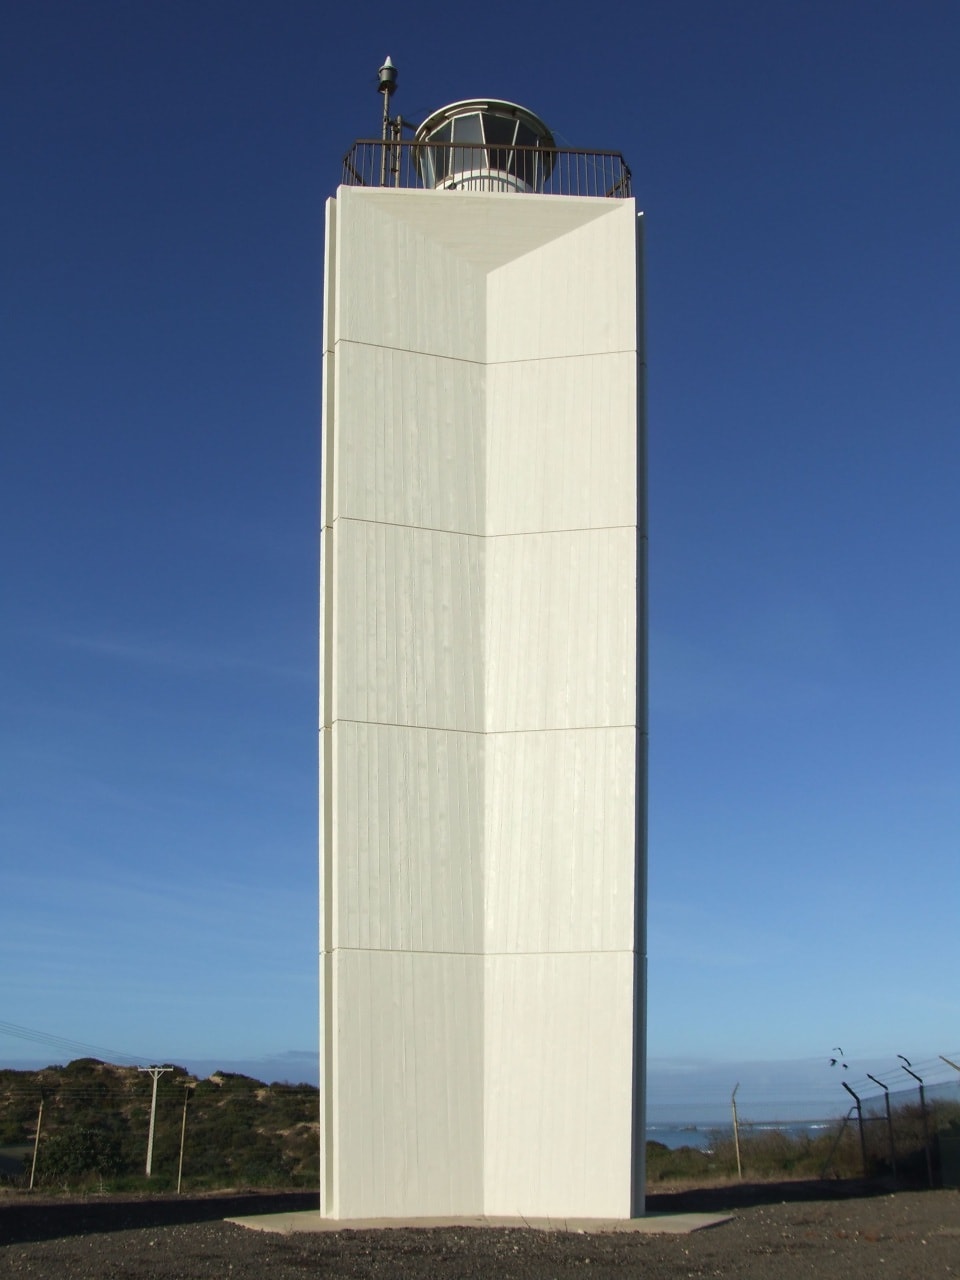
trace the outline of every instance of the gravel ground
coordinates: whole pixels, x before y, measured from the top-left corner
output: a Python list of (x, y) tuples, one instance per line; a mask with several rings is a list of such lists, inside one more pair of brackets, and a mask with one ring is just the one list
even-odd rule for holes
[(16, 1193), (0, 1198), (0, 1277), (4, 1280), (301, 1280), (304, 1276), (412, 1280), (429, 1277), (496, 1277), (500, 1280), (564, 1280), (568, 1277), (642, 1277), (646, 1280), (685, 1280), (689, 1277), (735, 1277), (739, 1280), (790, 1280), (794, 1277), (837, 1277), (846, 1280), (928, 1280), (960, 1276), (960, 1195), (957, 1191), (870, 1193), (867, 1188), (820, 1183), (796, 1183), (650, 1196), (651, 1211), (734, 1211), (732, 1221), (685, 1236), (544, 1233), (523, 1229), (472, 1229), (408, 1230), (281, 1236), (248, 1230), (221, 1221), (226, 1216), (315, 1208), (317, 1197), (300, 1194), (151, 1199), (93, 1198), (83, 1201), (41, 1200)]

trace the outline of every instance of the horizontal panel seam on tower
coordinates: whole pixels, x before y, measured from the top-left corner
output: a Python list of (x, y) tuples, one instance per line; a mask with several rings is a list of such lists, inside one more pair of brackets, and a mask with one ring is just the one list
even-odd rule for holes
[(393, 352), (473, 365), (484, 368), (496, 367), (504, 365), (591, 359), (601, 356), (637, 356), (637, 347), (631, 347), (580, 352), (573, 352), (550, 355), (534, 355), (511, 358), (479, 359), (464, 355), (455, 355), (448, 353), (376, 342), (370, 342), (354, 338), (336, 338), (334, 345), (334, 352), (339, 345), (346, 345)]
[(470, 729), (428, 724), (412, 724), (404, 722), (377, 720), (358, 720), (354, 718), (337, 717), (326, 728), (331, 728), (337, 724), (352, 724), (360, 726), (380, 726), (384, 728), (459, 734), (468, 734), (485, 737), (503, 735), (586, 732), (599, 732), (611, 730), (635, 730), (639, 727), (636, 722), (613, 724), (592, 724), (557, 726), (547, 726), (540, 728), (506, 729)]
[(621, 356), (636, 357), (636, 347), (631, 347), (611, 349), (607, 348), (600, 350), (581, 352), (570, 352), (552, 355), (533, 355), (510, 358), (499, 358), (484, 360), (484, 365), (489, 368), (517, 364), (525, 364), (561, 361), (567, 362), (609, 356)]
[(423, 948), (358, 946), (354, 945), (337, 944), (321, 954), (332, 955), (338, 952), (363, 953), (389, 955), (470, 957), (479, 959), (521, 956), (526, 957), (586, 956), (607, 955), (633, 956), (636, 952), (636, 947), (602, 947), (592, 946), (581, 949), (530, 949), (482, 951), (472, 949), (454, 950), (447, 948), (427, 949)]
[(430, 350), (401, 346), (378, 342), (371, 342), (353, 338), (337, 338), (335, 346), (341, 345), (366, 348), (376, 351), (390, 351), (396, 353), (447, 361), (458, 364), (469, 364), (483, 368), (489, 365), (488, 361), (464, 355), (458, 355)]
[(497, 539), (510, 539), (532, 537), (547, 537), (577, 533), (590, 533), (621, 530), (635, 532), (639, 526), (635, 524), (613, 524), (563, 527), (545, 530), (522, 529), (514, 532), (482, 533), (424, 525), (411, 524), (406, 522), (377, 519), (371, 517), (340, 514), (334, 518), (334, 523), (340, 521), (393, 528), (408, 529), (417, 532), (426, 532), (458, 537), (492, 540)]

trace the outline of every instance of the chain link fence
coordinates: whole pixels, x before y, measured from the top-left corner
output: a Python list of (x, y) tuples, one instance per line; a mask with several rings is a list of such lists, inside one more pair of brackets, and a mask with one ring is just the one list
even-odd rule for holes
[(869, 1077), (875, 1092), (867, 1095), (865, 1087), (842, 1086), (854, 1101), (843, 1124), (850, 1134), (841, 1133), (848, 1143), (853, 1134), (857, 1136), (864, 1175), (870, 1177), (887, 1177), (894, 1185), (960, 1187), (960, 1078), (958, 1074), (957, 1080), (928, 1085), (915, 1075), (913, 1085), (895, 1090), (874, 1077)]

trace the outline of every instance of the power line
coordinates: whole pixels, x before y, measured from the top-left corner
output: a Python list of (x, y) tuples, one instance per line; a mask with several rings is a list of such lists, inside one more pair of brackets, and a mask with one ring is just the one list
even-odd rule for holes
[(0, 1036), (7, 1036), (30, 1041), (70, 1052), (81, 1050), (86, 1054), (123, 1059), (134, 1066), (149, 1060), (149, 1055), (136, 1055), (105, 1047), (83, 1043), (42, 1031), (3, 1021), (0, 1021)]

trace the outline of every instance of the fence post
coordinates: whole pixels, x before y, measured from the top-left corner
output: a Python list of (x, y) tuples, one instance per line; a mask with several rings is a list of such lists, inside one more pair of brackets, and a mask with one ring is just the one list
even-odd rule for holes
[(843, 1121), (835, 1137), (830, 1150), (819, 1171), (819, 1178), (824, 1179), (842, 1139), (854, 1108), (851, 1107), (847, 1114), (844, 1116)]
[(884, 1091), (885, 1107), (892, 1176), (896, 1184), (897, 1178), (894, 1132), (890, 1100), (888, 1087), (881, 1081), (871, 1074), (867, 1073), (868, 1078), (881, 1087)]
[(743, 1176), (742, 1171), (739, 1132), (738, 1116), (736, 1102), (736, 1094), (739, 1087), (739, 1081), (733, 1091), (731, 1098), (733, 1125), (736, 1157), (738, 1174), (738, 1178), (742, 1181)]
[(856, 1109), (860, 1142), (863, 1173), (864, 1178), (868, 1177), (868, 1167), (861, 1102), (859, 1097), (845, 1081), (841, 1081), (842, 1087), (854, 1098)]
[(931, 1189), (935, 1186), (931, 1152), (931, 1145), (923, 1080), (908, 1066), (902, 1066), (904, 1071), (918, 1082), (925, 1156), (928, 1176), (928, 1182)]

